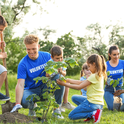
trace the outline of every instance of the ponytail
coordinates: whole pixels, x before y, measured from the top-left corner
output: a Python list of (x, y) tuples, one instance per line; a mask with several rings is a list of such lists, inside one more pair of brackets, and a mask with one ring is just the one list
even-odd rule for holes
[(106, 69), (107, 69), (105, 60), (103, 55), (101, 55), (102, 61), (102, 66), (103, 64), (102, 69), (103, 75), (105, 80), (107, 80), (107, 78)]

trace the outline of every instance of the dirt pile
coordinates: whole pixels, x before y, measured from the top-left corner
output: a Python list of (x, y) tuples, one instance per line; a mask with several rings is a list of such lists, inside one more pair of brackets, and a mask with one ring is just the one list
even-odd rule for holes
[(3, 124), (10, 123), (31, 123), (36, 122), (36, 117), (31, 117), (21, 114), (17, 112), (12, 113), (8, 112), (5, 113), (1, 115), (0, 116), (0, 122), (5, 123)]

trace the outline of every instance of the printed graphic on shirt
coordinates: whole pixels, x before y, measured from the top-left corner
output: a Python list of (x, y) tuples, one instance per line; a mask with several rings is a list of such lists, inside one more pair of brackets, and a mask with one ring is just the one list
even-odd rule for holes
[(123, 69), (121, 69), (117, 70), (109, 71), (111, 75), (112, 74), (123, 73)]
[(40, 65), (34, 68), (30, 69), (30, 73), (33, 73), (40, 70), (44, 69), (45, 65), (46, 67), (46, 62), (45, 64)]

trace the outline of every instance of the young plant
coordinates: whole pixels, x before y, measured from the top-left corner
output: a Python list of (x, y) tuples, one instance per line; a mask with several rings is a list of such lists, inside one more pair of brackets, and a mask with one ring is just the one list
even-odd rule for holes
[(117, 80), (113, 80), (111, 77), (110, 75), (109, 77), (110, 73), (108, 70), (107, 75), (109, 76), (107, 80), (107, 84), (111, 86), (113, 86), (115, 92), (116, 90), (116, 88), (115, 88), (119, 83), (119, 81), (123, 78), (118, 78)]
[[(35, 78), (33, 79), (37, 82), (36, 83), (40, 80), (42, 80), (42, 82), (46, 84), (47, 88), (42, 91), (44, 91), (43, 96), (44, 101), (40, 101), (40, 97), (33, 94), (28, 97), (27, 96), (27, 100), (32, 100), (32, 98), (35, 102), (37, 98), (38, 103), (37, 101), (37, 105), (39, 105), (35, 108), (33, 109), (37, 112), (39, 111), (40, 113), (39, 114), (43, 117), (41, 117), (44, 123), (44, 121), (46, 121), (48, 113), (49, 111), (51, 114), (54, 108), (58, 108), (59, 106), (56, 102), (54, 95), (54, 93), (57, 89), (61, 89), (60, 88), (54, 80), (51, 79), (54, 77), (57, 73), (58, 75), (58, 68), (62, 68), (60, 67), (66, 68), (70, 65), (71, 67), (75, 67), (73, 66), (78, 65), (76, 61), (74, 59), (70, 58), (65, 58), (63, 62), (60, 62), (48, 61), (46, 66), (45, 67), (44, 71), (48, 74), (50, 75), (50, 77), (46, 77), (44, 76)], [(59, 73), (60, 74), (59, 79), (63, 81), (65, 81), (65, 77), (64, 77)]]

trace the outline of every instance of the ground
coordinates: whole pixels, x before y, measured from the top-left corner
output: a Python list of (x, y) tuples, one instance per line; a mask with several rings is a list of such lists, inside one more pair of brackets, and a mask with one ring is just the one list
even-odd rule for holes
[[(0, 124), (2, 122), (3, 124), (6, 124), (6, 123), (31, 123), (35, 121), (36, 122), (36, 120), (38, 120), (36, 117), (31, 117), (21, 114), (17, 112), (13, 112), (14, 113), (6, 112), (6, 113), (4, 113), (4, 114), (0, 115)], [(40, 120), (40, 119), (39, 120)]]

